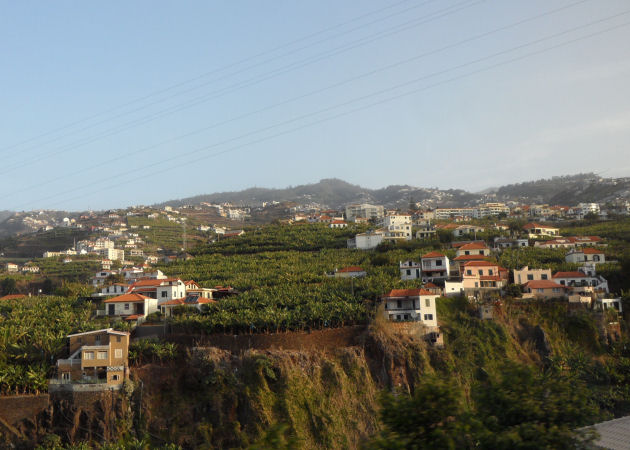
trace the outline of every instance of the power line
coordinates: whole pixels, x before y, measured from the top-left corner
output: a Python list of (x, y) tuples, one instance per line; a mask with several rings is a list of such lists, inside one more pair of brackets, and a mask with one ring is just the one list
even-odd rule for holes
[[(349, 20), (326, 28), (270, 49), (244, 58), (228, 64), (224, 66), (207, 72), (187, 80), (171, 85), (130, 101), (78, 120), (43, 133), (36, 136), (0, 149), (0, 151), (8, 150), (38, 139), (72, 127), (76, 125), (93, 119), (144, 100), (189, 84), (213, 74), (239, 65), (245, 62), (270, 54), (311, 38), (320, 35), (370, 16), (396, 7), (411, 0), (403, 0), (393, 4), (361, 15)], [(424, 4), (429, 2), (423, 2), (420, 6)]]
[[(46, 155), (40, 155), (12, 166), (5, 166), (5, 170), (0, 175), (11, 172), (15, 170), (67, 152), (85, 145), (152, 121), (198, 105), (232, 92), (255, 85), (283, 74), (296, 70), (367, 44), (374, 41), (436, 20), (483, 2), (487, 0), (477, 0), (472, 2), (465, 1), (458, 4), (420, 18), (414, 19), (405, 23), (403, 28), (389, 29), (367, 38), (362, 38), (312, 57), (312, 56), (290, 64), (263, 75), (250, 78), (232, 85), (206, 94), (202, 96), (177, 105), (172, 106), (152, 114), (104, 131), (94, 137), (68, 145), (59, 147), (54, 151)], [(22, 151), (21, 158), (25, 151), (32, 150), (39, 147), (35, 146)]]
[[(255, 68), (286, 57), (319, 44), (350, 33), (388, 19), (397, 15), (403, 14), (437, 0), (425, 0), (425, 1), (405, 9), (375, 20), (366, 24), (360, 25), (332, 36), (327, 37), (287, 52), (264, 60), (210, 80), (182, 91), (171, 94), (165, 97), (131, 110), (121, 113), (59, 136), (43, 144), (48, 144), (56, 142), (62, 139), (93, 128), (97, 126), (134, 113), (176, 97), (202, 88), (217, 81), (223, 80)], [(273, 50), (261, 53), (257, 56), (251, 57), (209, 72), (185, 82), (179, 83), (170, 87), (149, 95), (142, 98), (144, 100), (154, 97), (162, 93), (169, 92), (179, 87), (185, 86), (199, 80), (214, 74), (219, 73), (248, 61), (252, 60), (265, 55), (290, 46), (290, 45), (285, 46), (281, 46)], [(139, 100), (127, 103), (122, 108), (115, 108), (108, 111), (114, 111), (141, 101)], [(88, 120), (82, 120), (74, 123), (75, 126)], [(406, 0), (396, 3), (397, 5), (408, 2), (410, 0)], [(104, 114), (99, 114), (91, 118), (99, 117)], [(37, 146), (27, 148), (27, 150), (39, 147)], [(306, 39), (299, 39), (292, 44)], [(386, 9), (390, 9), (390, 7), (379, 10), (379, 12)], [(315, 33), (314, 36), (322, 33)]]
[[(307, 97), (312, 96), (374, 74), (388, 70), (455, 47), (483, 38), (550, 15), (591, 0), (581, 0), (577, 2), (523, 19), (505, 26), (493, 29), (436, 49), (384, 66), (333, 84), (262, 108), (236, 117), (215, 123), (146, 147), (110, 159), (106, 161), (100, 161), (98, 165), (94, 165), (78, 169), (84, 171), (100, 168), (107, 164), (132, 156), (140, 154), (156, 148), (232, 122), (302, 99)], [(38, 183), (29, 187), (7, 192), (1, 198), (9, 198), (13, 193), (28, 191), (65, 178), (66, 174), (58, 177)]]
[[(368, 104), (283, 131), (220, 151), (189, 161), (191, 163), (214, 157), (263, 142), (348, 115), (424, 91), (480, 73), (561, 47), (615, 30), (630, 25), (630, 21), (617, 25), (563, 42), (478, 69), (444, 80), (425, 86), (400, 93)], [(629, 14), (629, 10), (543, 38), (539, 39), (465, 63), (435, 73), (430, 76), (455, 70), (529, 46), (581, 29), (588, 27)], [(235, 140), (308, 117), (323, 113), (340, 107), (407, 86), (425, 78), (413, 80), (333, 106), (275, 125), (231, 139)], [(145, 169), (181, 159), (181, 154), (173, 157), (144, 166)], [(192, 155), (211, 148), (222, 145), (230, 141), (225, 141), (220, 143), (208, 145), (187, 153), (184, 155)], [(131, 182), (131, 180), (100, 188), (95, 192), (111, 189)], [(53, 205), (82, 198), (93, 193), (91, 192), (53, 203)], [(41, 199), (45, 200), (76, 191), (76, 186), (74, 189)], [(170, 170), (170, 167), (152, 172), (155, 175)], [(106, 178), (97, 183), (107, 181)], [(128, 173), (134, 173), (135, 169)]]

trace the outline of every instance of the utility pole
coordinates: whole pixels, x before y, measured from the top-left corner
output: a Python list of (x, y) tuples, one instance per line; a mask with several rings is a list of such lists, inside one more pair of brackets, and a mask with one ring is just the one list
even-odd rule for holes
[(187, 238), (186, 233), (186, 222), (183, 222), (183, 249), (185, 253), (186, 251), (186, 243), (187, 245), (186, 238)]

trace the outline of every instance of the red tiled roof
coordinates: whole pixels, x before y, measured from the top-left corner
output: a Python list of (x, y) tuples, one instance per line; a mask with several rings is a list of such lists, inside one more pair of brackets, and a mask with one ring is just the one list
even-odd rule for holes
[(570, 271), (566, 272), (558, 272), (551, 277), (553, 278), (585, 278), (588, 276), (583, 273), (578, 271)]
[(600, 250), (593, 248), (585, 248), (579, 251), (583, 252), (581, 253), (588, 254), (603, 254), (605, 253), (601, 250)]
[(470, 261), (464, 264), (465, 267), (478, 266), (497, 266), (497, 264), (489, 261)]
[(438, 286), (430, 282), (428, 282), (423, 286), (426, 288), (439, 288)]
[(435, 295), (429, 291), (425, 289), (393, 289), (387, 295), (383, 296), (387, 298), (404, 297), (412, 297), (426, 295)]
[(560, 288), (564, 288), (566, 287), (559, 284), (549, 280), (531, 280), (533, 281), (528, 281), (525, 285), (526, 288), (535, 289), (539, 289)]
[(142, 302), (146, 299), (150, 299), (151, 298), (137, 293), (129, 293), (125, 294), (105, 300), (104, 299), (104, 303), (114, 303), (123, 302), (127, 303)]
[(488, 249), (488, 248), (485, 243), (480, 243), (474, 242), (472, 243), (468, 243), (463, 245), (459, 247), (459, 250), (471, 250), (484, 249)]
[(132, 315), (126, 316), (122, 319), (130, 321), (132, 320), (136, 320), (141, 317), (144, 317), (144, 314), (134, 314)]
[(23, 294), (10, 294), (2, 297), (0, 297), (0, 301), (3, 300), (12, 300), (17, 299), (24, 298), (27, 296)]
[(422, 255), (422, 258), (440, 258), (445, 256), (445, 255), (439, 252), (435, 251), (431, 252), (430, 252), (424, 255)]
[(343, 220), (334, 220), (330, 223), (333, 224), (347, 224), (347, 222)]
[(472, 261), (477, 260), (481, 261), (486, 260), (487, 256), (485, 255), (461, 255), (455, 258), (454, 257), (454, 261)]
[(360, 267), (356, 266), (350, 266), (341, 269), (337, 271), (341, 273), (356, 272), (361, 272), (365, 271)]

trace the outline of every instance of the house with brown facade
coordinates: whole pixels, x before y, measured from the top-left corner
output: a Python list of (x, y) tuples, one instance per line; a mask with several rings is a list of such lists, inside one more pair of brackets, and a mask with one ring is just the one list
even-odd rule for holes
[(128, 357), (129, 333), (109, 328), (68, 335), (69, 343), (69, 357), (57, 360), (57, 379), (50, 382), (51, 390), (62, 389), (59, 385), (102, 385), (103, 389), (120, 387), (129, 374)]

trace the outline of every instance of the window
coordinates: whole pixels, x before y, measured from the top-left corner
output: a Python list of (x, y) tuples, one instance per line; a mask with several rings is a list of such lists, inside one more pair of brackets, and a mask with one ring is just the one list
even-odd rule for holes
[(407, 269), (406, 271), (406, 275), (410, 276), (411, 274), (411, 270)]
[(493, 270), (491, 269), (489, 269), (488, 272), (489, 275), (493, 275)]
[(119, 380), (119, 376), (118, 374), (114, 374), (113, 376), (112, 374), (112, 381), (117, 381)]
[(124, 304), (124, 309), (127, 310), (129, 310), (129, 304), (127, 303)]
[(483, 270), (479, 269), (481, 270), (478, 270), (478, 274), (481, 275), (483, 275)]
[(534, 275), (532, 274), (528, 274), (527, 276), (527, 280), (531, 281), (534, 280)]
[(484, 250), (480, 250), (480, 255), (484, 255)]
[(600, 259), (599, 255), (594, 255), (593, 257), (593, 261), (599, 261)]
[(116, 342), (120, 343), (122, 339), (121, 336), (117, 336), (116, 338)]
[(107, 351), (98, 351), (97, 354), (97, 359), (102, 360), (107, 359)]
[(548, 275), (546, 274), (541, 274), (541, 280), (546, 280), (548, 279)]
[(465, 251), (464, 254), (466, 255), (470, 255), (470, 252), (469, 251)]
[(95, 342), (97, 345), (100, 344), (101, 340), (101, 336), (100, 335), (96, 335), (95, 338)]
[(433, 315), (431, 314), (425, 314), (424, 316), (424, 320), (426, 321), (431, 320), (433, 320)]
[(470, 269), (466, 271), (467, 276), (468, 275), (472, 275), (472, 269), (471, 271)]
[(86, 360), (93, 360), (94, 358), (94, 352), (89, 351), (85, 351), (84, 353), (83, 351), (83, 359)]
[(430, 307), (431, 306), (431, 302), (430, 299), (426, 298), (428, 299), (425, 299), (425, 305), (426, 307)]
[(122, 358), (122, 349), (115, 349), (115, 358)]
[(65, 372), (63, 373), (62, 374), (62, 380), (66, 381), (70, 380), (70, 374), (69, 372)]
[(544, 289), (540, 288), (539, 289), (538, 287), (537, 292), (542, 293), (544, 293)]
[(442, 266), (442, 260), (436, 260), (435, 263), (436, 266)]
[(402, 304), (401, 300), (397, 300), (397, 308), (402, 308)]
[(161, 293), (161, 297), (164, 298), (168, 296), (168, 293), (166, 291), (162, 291)]

